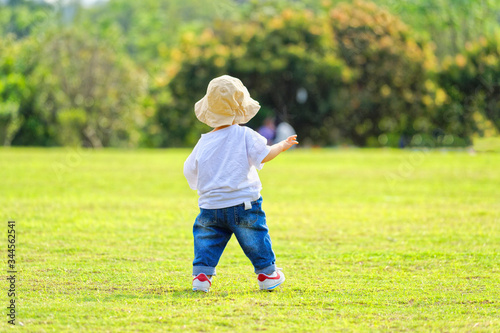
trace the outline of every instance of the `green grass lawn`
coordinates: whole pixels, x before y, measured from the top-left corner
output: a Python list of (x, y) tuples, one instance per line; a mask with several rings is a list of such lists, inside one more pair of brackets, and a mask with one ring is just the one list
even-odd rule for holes
[[(12, 149), (0, 149), (0, 215), (3, 227), (1, 247), (7, 257), (7, 219), (15, 219), (17, 236), (17, 324), (24, 326), (9, 331), (50, 332), (98, 331), (109, 332), (190, 331), (196, 332), (211, 331), (245, 332), (262, 330), (272, 332), (364, 332), (391, 331), (492, 332), (500, 330), (500, 155), (488, 152), (473, 154), (469, 152), (376, 150), (298, 150), (286, 152), (266, 165), (260, 174), (263, 185), (264, 208), (278, 261), (287, 278), (283, 287), (273, 293), (259, 292), (252, 266), (233, 237), (222, 257), (210, 294), (191, 293), (192, 225), (197, 214), (197, 194), (190, 190), (182, 174), (182, 166), (189, 150), (132, 150)], [(4, 281), (1, 307), (7, 312), (7, 285)], [(0, 330), (8, 331), (7, 316), (3, 315)], [(7, 264), (5, 260), (2, 270), (7, 277)]]

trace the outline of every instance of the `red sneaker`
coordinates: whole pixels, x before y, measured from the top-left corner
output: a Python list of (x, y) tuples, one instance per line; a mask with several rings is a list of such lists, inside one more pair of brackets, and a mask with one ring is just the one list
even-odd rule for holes
[(211, 281), (212, 277), (208, 278), (204, 273), (201, 273), (196, 276), (194, 276), (192, 284), (192, 290), (195, 291), (202, 291), (208, 293), (211, 286)]
[(278, 268), (278, 269), (271, 274), (272, 275), (267, 275), (262, 273), (258, 275), (258, 282), (260, 290), (266, 290), (271, 291), (281, 284), (285, 281), (285, 277), (281, 269)]

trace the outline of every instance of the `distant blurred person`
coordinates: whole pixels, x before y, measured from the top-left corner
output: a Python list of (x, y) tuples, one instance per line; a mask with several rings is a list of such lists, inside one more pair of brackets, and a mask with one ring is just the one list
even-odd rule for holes
[(283, 121), (284, 122), (281, 122), (277, 125), (275, 134), (274, 143), (277, 143), (289, 137), (290, 136), (296, 135), (296, 133), (293, 127), (288, 123)]
[(267, 143), (268, 145), (272, 145), (275, 137), (276, 131), (276, 130), (273, 117), (267, 117), (265, 120), (263, 125), (259, 128), (257, 132), (261, 135), (267, 139)]
[(407, 134), (402, 134), (400, 137), (398, 145), (400, 149), (403, 149), (410, 144), (411, 140), (411, 136), (405, 135)]

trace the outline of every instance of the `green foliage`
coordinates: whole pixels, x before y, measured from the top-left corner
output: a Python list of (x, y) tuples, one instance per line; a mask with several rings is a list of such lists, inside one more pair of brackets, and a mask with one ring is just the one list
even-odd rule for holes
[[(302, 141), (322, 145), (349, 142), (359, 145), (398, 145), (398, 140), (388, 140), (392, 134), (405, 135), (411, 139), (414, 135), (430, 134), (434, 128), (433, 118), (447, 97), (445, 92), (437, 86), (432, 75), (437, 65), (430, 46), (415, 39), (407, 27), (396, 17), (370, 3), (358, 2), (354, 4), (341, 4), (328, 11), (328, 17), (308, 11), (287, 9), (277, 14), (267, 10), (253, 12), (252, 20), (245, 23), (217, 22), (214, 27), (200, 35), (186, 34), (179, 49), (172, 52), (173, 62), (166, 72), (169, 94), (166, 104), (158, 109), (157, 116), (165, 132), (162, 136), (187, 134), (186, 138), (196, 138), (202, 127), (196, 123), (192, 108), (194, 102), (203, 95), (209, 80), (216, 76), (227, 73), (239, 77), (248, 86), (251, 93), (264, 106), (264, 110), (273, 109), (278, 116), (294, 125)], [(297, 97), (299, 92), (308, 96), (304, 101)], [(415, 144), (420, 145), (422, 140), (417, 138)]]
[(376, 144), (378, 140), (384, 146), (387, 142), (387, 135), (391, 133), (403, 134), (410, 137), (417, 133), (428, 132), (433, 126), (430, 117), (439, 101), (439, 94), (445, 94), (437, 88), (431, 77), (431, 70), (435, 69), (436, 63), (431, 48), (424, 43), (415, 40), (407, 26), (396, 17), (372, 3), (357, 1), (353, 4), (340, 4), (329, 11), (329, 19), (339, 46), (339, 55), (356, 74), (354, 82), (349, 87), (349, 101), (339, 113), (336, 119), (344, 137), (350, 139), (357, 145)]
[(146, 87), (145, 76), (123, 55), (117, 55), (104, 43), (76, 30), (68, 30), (51, 34), (41, 43), (39, 54), (40, 60), (33, 77), (36, 87), (36, 107), (41, 118), (45, 120), (49, 135), (55, 138), (59, 144), (68, 144), (68, 135), (73, 139), (69, 140), (75, 144), (95, 147), (110, 146), (126, 146), (136, 144), (139, 139), (137, 129), (143, 119), (142, 113), (138, 103), (142, 97)]
[(462, 130), (470, 134), (478, 129), (477, 124), (481, 117), (479, 113), (492, 122), (496, 129), (500, 131), (500, 33), (489, 39), (482, 37), (478, 42), (468, 44), (466, 52), (458, 55), (453, 59), (447, 59), (439, 76), (440, 83), (447, 92), (451, 99), (448, 108), (448, 112), (443, 114), (446, 118), (440, 120), (445, 124), (455, 123), (454, 118), (460, 117), (459, 123), (465, 126)]
[[(195, 102), (202, 97), (210, 80), (218, 75), (227, 74), (240, 78), (248, 88), (251, 94), (255, 98), (266, 108), (271, 109), (283, 120), (291, 122), (303, 140), (330, 145), (335, 139), (327, 127), (332, 124), (330, 112), (331, 105), (340, 104), (342, 84), (348, 81), (350, 73), (335, 56), (335, 45), (327, 26), (310, 12), (286, 10), (275, 16), (261, 15), (258, 20), (243, 23), (224, 21), (218, 21), (212, 29), (207, 29), (199, 36), (188, 34), (184, 35), (180, 47), (172, 52), (173, 63), (166, 73), (171, 76), (171, 81), (166, 81), (170, 94), (169, 104), (161, 105), (156, 116), (164, 129), (165, 145), (173, 143), (167, 136), (180, 137), (181, 141), (191, 144), (198, 138), (200, 131), (207, 130), (196, 121), (192, 110)], [(307, 91), (307, 100), (297, 100), (298, 90)]]
[(169, 48), (176, 44), (179, 35), (186, 30), (200, 31), (216, 17), (229, 17), (235, 13), (235, 4), (229, 0), (206, 1), (192, 0), (144, 0), (140, 1), (118, 0), (109, 0), (82, 13), (83, 24), (97, 36), (105, 36), (110, 33), (112, 38), (119, 38), (123, 44), (126, 52), (133, 59), (145, 67), (149, 71), (156, 70), (158, 61), (167, 57)]
[[(41, 2), (17, 0), (0, 4), (0, 104), (0, 139), (2, 144), (25, 145), (112, 145), (179, 146), (192, 145), (206, 128), (195, 119), (192, 106), (204, 93), (209, 80), (221, 74), (230, 74), (241, 78), (262, 105), (262, 109), (249, 125), (257, 128), (265, 117), (274, 115), (293, 124), (304, 143), (323, 145), (346, 143), (373, 146), (397, 146), (402, 135), (412, 145), (467, 145), (472, 134), (491, 135), (498, 132), (498, 41), (491, 34), (498, 28), (499, 2), (491, 0), (418, 0), (412, 1), (374, 0), (375, 4), (347, 0), (344, 4), (326, 0), (230, 0), (212, 1), (184, 0), (106, 1), (91, 7), (83, 7), (76, 2), (51, 5)], [(446, 54), (455, 57), (455, 61), (445, 61), (437, 83), (435, 54), (442, 60)], [(475, 40), (479, 34), (486, 34), (486, 42), (473, 43), (466, 51), (467, 41)], [(146, 82), (144, 72), (155, 78)]]
[[(433, 43), (436, 48), (435, 52), (438, 59), (443, 59), (447, 56), (463, 52), (466, 43), (475, 41), (479, 35), (492, 35), (499, 29), (498, 20), (500, 16), (500, 2), (495, 0), (413, 0), (409, 1), (393, 0), (372, 0), (378, 7), (386, 9), (406, 23), (419, 38)], [(270, 9), (276, 6), (295, 6), (309, 8), (317, 12), (330, 9), (333, 4), (340, 2), (353, 3), (357, 0), (306, 0), (302, 1), (288, 0), (261, 0), (255, 1), (255, 6), (267, 5)]]
[(87, 122), (87, 112), (83, 109), (63, 109), (57, 113), (57, 117), (56, 121), (59, 126), (58, 133), (58, 137), (61, 143), (67, 146), (82, 146), (82, 139), (81, 137), (85, 130), (85, 126)]
[(474, 41), (481, 35), (491, 35), (498, 31), (498, 18), (500, 15), (500, 2), (495, 0), (414, 0), (410, 1), (388, 0), (374, 0), (378, 4), (387, 7), (391, 12), (400, 17), (403, 21), (409, 25), (421, 36), (432, 42), (436, 45), (436, 55), (441, 59), (463, 52), (466, 43)]
[(22, 108), (24, 103), (28, 97), (29, 91), (25, 68), (23, 68), (22, 55), (21, 57), (23, 43), (19, 42), (17, 43), (11, 38), (2, 39), (0, 36), (0, 145), (10, 145), (15, 135), (21, 126), (24, 120), (22, 113)]
[(55, 11), (53, 7), (44, 2), (26, 1), (12, 1), (12, 5), (4, 5), (0, 4), (0, 36), (12, 35), (16, 38), (22, 38), (30, 35), (49, 24), (54, 15)]

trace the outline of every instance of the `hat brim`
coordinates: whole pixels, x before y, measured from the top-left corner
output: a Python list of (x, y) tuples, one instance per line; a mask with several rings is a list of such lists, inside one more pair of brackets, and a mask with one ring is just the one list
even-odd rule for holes
[(211, 111), (208, 100), (208, 95), (206, 95), (195, 104), (195, 113), (198, 120), (213, 128), (227, 125), (240, 124), (244, 124), (248, 122), (256, 115), (260, 108), (260, 104), (249, 96), (245, 96), (244, 100), (238, 109), (234, 109), (228, 108), (224, 110), (218, 109), (216, 113)]

